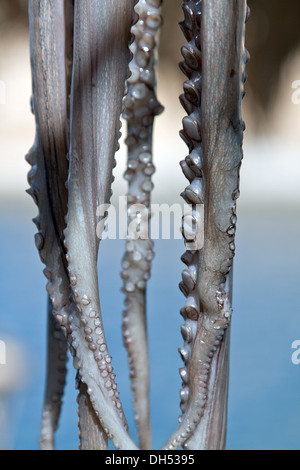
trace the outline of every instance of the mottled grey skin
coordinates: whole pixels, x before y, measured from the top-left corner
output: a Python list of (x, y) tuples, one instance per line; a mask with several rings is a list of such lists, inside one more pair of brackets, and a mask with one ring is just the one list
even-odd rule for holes
[(163, 110), (156, 98), (155, 89), (155, 69), (157, 32), (162, 22), (160, 6), (163, 0), (140, 0), (136, 7), (136, 11), (139, 16), (139, 21), (131, 28), (135, 39), (131, 47), (133, 58), (130, 64), (131, 76), (127, 82), (128, 92), (124, 101), (125, 110), (123, 116), (128, 122), (127, 128), (128, 162), (125, 177), (128, 182), (128, 194), (127, 198), (129, 227), (132, 220), (136, 219), (136, 204), (143, 204), (146, 212), (145, 216), (148, 232), (138, 239), (133, 239), (129, 233), (122, 265), (123, 290), (125, 294), (125, 304), (126, 308), (123, 314), (123, 336), (128, 355), (130, 370), (131, 386), (133, 395), (135, 419), (139, 435), (140, 447), (144, 449), (151, 449), (151, 437), (149, 399), (149, 375), (146, 312), (146, 284), (150, 276), (151, 262), (154, 256), (153, 245), (149, 232), (150, 204), (151, 193), (153, 186), (151, 178), (155, 170), (152, 159), (152, 138), (154, 117)]
[(114, 156), (119, 136), (120, 118), (125, 81), (128, 76), (130, 27), (133, 20), (134, 0), (123, 2), (107, 0), (83, 0), (75, 3), (73, 75), (71, 97), (70, 163), (68, 185), (69, 198), (65, 242), (74, 309), (69, 318), (70, 322), (72, 349), (75, 356), (74, 365), (79, 371), (81, 381), (87, 385), (87, 389), (92, 404), (106, 434), (113, 442), (116, 448), (127, 449), (137, 448), (127, 433), (127, 427), (119, 396), (103, 329), (98, 288), (97, 263), (100, 232), (96, 229), (100, 219), (97, 215), (99, 206), (108, 203), (111, 195), (112, 171), (115, 164)]
[(68, 171), (67, 153), (68, 149), (67, 122), (67, 89), (65, 55), (65, 25), (64, 4), (63, 0), (29, 0), (30, 39), (33, 95), (32, 104), (36, 122), (36, 135), (35, 144), (27, 156), (27, 160), (32, 166), (28, 179), (31, 187), (28, 191), (32, 196), (39, 209), (39, 215), (34, 220), (39, 231), (34, 237), (42, 261), (46, 266), (44, 273), (48, 280), (47, 289), (51, 302), (49, 306), (49, 315), (56, 318), (49, 318), (48, 359), (47, 381), (40, 442), (40, 449), (52, 449), (54, 445), (54, 433), (57, 426), (65, 380), (67, 344), (62, 325), (66, 328), (67, 324), (70, 291), (63, 242), (64, 218), (67, 212), (67, 192), (65, 187)]
[[(242, 158), (243, 123), (241, 117), (241, 103), (245, 57), (244, 48), (244, 26), (246, 15), (246, 0), (190, 0), (183, 3), (185, 17), (182, 28), (189, 42), (182, 49), (184, 60), (182, 67), (189, 79), (184, 86), (185, 94), (181, 100), (189, 116), (183, 119), (183, 137), (189, 147), (190, 154), (181, 165), (190, 183), (182, 195), (189, 204), (204, 203), (204, 246), (201, 250), (188, 252), (182, 257), (188, 268), (184, 273), (181, 288), (188, 298), (181, 313), (185, 321), (181, 329), (185, 343), (180, 351), (184, 364), (181, 374), (183, 385), (181, 392), (181, 406), (183, 413), (179, 427), (170, 438), (164, 448), (173, 449), (181, 445), (191, 449), (202, 449), (215, 445), (207, 440), (210, 429), (207, 423), (218, 422), (219, 429), (214, 429), (215, 436), (211, 435), (220, 448), (224, 446), (226, 421), (228, 357), (224, 342), (224, 335), (230, 324), (232, 309), (231, 273), (234, 253), (234, 241), (236, 218), (236, 203), (239, 185), (239, 170)], [(214, 388), (224, 369), (226, 374), (221, 383), (225, 388), (221, 397)], [(218, 400), (219, 409), (214, 408), (214, 400)], [(225, 356), (221, 370), (219, 364)], [(216, 415), (216, 420), (211, 413), (211, 408)]]

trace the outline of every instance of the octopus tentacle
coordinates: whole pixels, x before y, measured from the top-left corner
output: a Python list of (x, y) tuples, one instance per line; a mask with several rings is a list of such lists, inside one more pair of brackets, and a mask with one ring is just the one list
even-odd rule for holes
[[(225, 448), (226, 440), (227, 406), (229, 378), (229, 361), (230, 325), (225, 331), (224, 337), (212, 359), (211, 367), (208, 385), (207, 402), (202, 419), (191, 437), (183, 446), (187, 449), (202, 449), (213, 450)], [(241, 63), (241, 99), (245, 97), (244, 85), (246, 77), (245, 67), (250, 58), (249, 52), (244, 48), (244, 44), (242, 44), (240, 61)], [(235, 232), (236, 220), (235, 205), (232, 206), (232, 215), (230, 219), (231, 224), (227, 231), (228, 236), (233, 236)], [(231, 306), (232, 298), (233, 265), (232, 265), (226, 279), (228, 284), (229, 300)], [(246, 5), (246, 13), (245, 24), (249, 20), (250, 14), (250, 8)], [(244, 24), (241, 20), (239, 24), (242, 29), (242, 43), (245, 36)], [(238, 194), (238, 190), (233, 193), (234, 200)], [(245, 123), (241, 122), (242, 130)]]
[(108, 439), (91, 404), (86, 385), (80, 381), (79, 377), (77, 387), (79, 391), (77, 399), (78, 407), (78, 422), (80, 443), (79, 450), (107, 450), (108, 446)]
[(119, 125), (125, 81), (128, 77), (129, 51), (128, 44), (133, 16), (135, 0), (124, 2), (108, 0), (80, 0), (75, 3), (73, 76), (72, 84), (71, 99), (70, 169), (68, 182), (69, 200), (65, 241), (74, 308), (69, 318), (70, 322), (72, 350), (81, 381), (85, 384), (93, 407), (107, 436), (112, 440), (116, 448), (127, 449), (137, 448), (128, 434), (125, 417), (121, 405), (104, 333), (100, 307), (97, 271), (97, 260), (99, 243), (102, 233), (98, 225), (100, 221), (99, 208), (108, 203), (111, 195), (112, 172), (115, 162), (114, 157), (119, 136)]
[[(189, 147), (190, 153), (182, 164), (183, 170), (190, 183), (182, 195), (195, 209), (195, 204), (204, 204), (204, 244), (202, 249), (187, 251), (183, 258), (188, 267), (183, 273), (182, 290), (188, 299), (181, 313), (185, 321), (182, 327), (182, 332), (185, 343), (180, 351), (184, 364), (181, 374), (183, 385), (181, 392), (181, 408), (183, 412), (180, 425), (170, 438), (164, 448), (172, 449), (182, 445), (196, 432), (192, 440), (194, 448), (199, 449), (203, 440), (201, 422), (209, 402), (210, 382), (216, 366), (216, 358), (228, 329), (232, 312), (231, 299), (231, 274), (234, 252), (234, 240), (236, 221), (236, 200), (238, 196), (239, 170), (242, 158), (242, 142), (244, 125), (241, 119), (241, 106), (244, 59), (245, 55), (243, 46), (246, 9), (245, 0), (188, 0), (183, 3), (185, 18), (181, 26), (188, 42), (182, 49), (184, 60), (181, 67), (188, 78), (181, 101), (189, 115), (184, 119), (182, 136)], [(190, 247), (192, 230), (188, 230), (187, 243)]]
[(67, 123), (66, 121), (68, 136), (68, 146), (69, 148), (70, 134), (70, 117), (71, 95), (72, 72), (73, 68), (73, 57), (74, 47), (73, 40), (74, 18), (74, 0), (64, 0), (65, 26), (65, 55), (66, 77), (66, 81), (67, 91), (66, 89), (67, 97)]
[(48, 280), (47, 289), (52, 305), (49, 309), (49, 315), (55, 317), (49, 320), (47, 385), (45, 396), (40, 445), (41, 449), (52, 449), (54, 445), (54, 436), (61, 408), (61, 398), (64, 388), (67, 356), (66, 352), (67, 348), (64, 332), (67, 327), (70, 290), (63, 244), (63, 231), (65, 224), (64, 218), (67, 211), (67, 192), (65, 187), (68, 171), (67, 153), (68, 143), (66, 122), (67, 118), (67, 91), (65, 57), (65, 25), (64, 4), (63, 0), (29, 0), (30, 39), (33, 93), (32, 106), (36, 122), (36, 133), (35, 144), (25, 159), (33, 166), (28, 175), (30, 187), (28, 192), (33, 198), (39, 209), (39, 214), (34, 220), (39, 232), (34, 237), (42, 261), (45, 265), (44, 273)]
[(154, 118), (164, 110), (156, 99), (155, 88), (155, 52), (157, 37), (157, 32), (162, 22), (160, 6), (163, 0), (140, 0), (135, 8), (140, 18), (132, 30), (135, 39), (131, 47), (133, 58), (130, 64), (131, 76), (127, 82), (128, 92), (124, 101), (125, 111), (123, 115), (128, 124), (128, 136), (126, 142), (128, 146), (128, 163), (125, 177), (128, 182), (128, 216), (129, 226), (136, 216), (137, 209), (143, 208), (142, 214), (143, 222), (148, 227), (143, 234), (144, 225), (139, 233), (128, 234), (125, 252), (122, 263), (122, 276), (124, 284), (123, 290), (126, 296), (125, 301), (126, 308), (123, 314), (123, 331), (124, 343), (127, 349), (130, 368), (131, 386), (133, 392), (135, 417), (141, 448), (146, 449), (151, 449), (151, 438), (149, 404), (149, 376), (146, 313), (146, 284), (150, 276), (151, 262), (154, 255), (153, 250), (153, 243), (149, 236), (150, 195), (153, 186), (151, 177), (155, 170), (152, 160), (152, 139)]
[(62, 398), (66, 381), (66, 374), (67, 352), (68, 348), (65, 335), (60, 325), (54, 317), (52, 304), (49, 298), (48, 301), (48, 349), (47, 374), (44, 405), (43, 410), (40, 443), (41, 450), (54, 450), (54, 433), (57, 428), (61, 409)]
[[(108, 446), (107, 438), (91, 405), (89, 396), (87, 392), (87, 387), (78, 378), (78, 395), (77, 399), (78, 409), (79, 445), (80, 450), (96, 449), (101, 450), (106, 450)], [(73, 39), (74, 17), (74, 0), (65, 0), (66, 30), (66, 64), (68, 88), (67, 92), (68, 98), (68, 131), (70, 128), (70, 117), (71, 95), (71, 89), (73, 57)]]
[(230, 325), (225, 331), (221, 342), (212, 358), (208, 380), (207, 391), (207, 399), (203, 415), (198, 425), (189, 439), (183, 446), (185, 449), (198, 450), (219, 450), (225, 448), (226, 440), (227, 406), (229, 374), (229, 357)]

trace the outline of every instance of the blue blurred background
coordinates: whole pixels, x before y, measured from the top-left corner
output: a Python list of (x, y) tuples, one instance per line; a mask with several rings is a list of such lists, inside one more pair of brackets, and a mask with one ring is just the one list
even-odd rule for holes
[[(300, 53), (296, 50), (287, 52), (282, 70), (277, 76), (277, 87), (268, 104), (270, 110), (265, 116), (259, 101), (255, 99), (255, 74), (250, 76), (244, 107), (244, 118), (247, 123), (244, 151), (245, 156), (241, 173), (241, 197), (238, 203), (238, 226), (234, 272), (234, 311), (232, 327), (227, 449), (300, 449), (300, 366), (292, 363), (292, 343), (300, 338), (300, 298), (299, 294), (300, 170), (300, 107), (292, 103), (292, 82), (300, 78)], [(7, 365), (0, 365), (0, 449), (37, 449), (44, 389), (45, 368), (46, 308), (45, 280), (33, 240), (35, 228), (31, 220), (37, 212), (29, 196), (25, 194), (28, 166), (23, 159), (34, 139), (34, 121), (29, 109), (29, 99), (31, 90), (26, 16), (17, 2), (6, 2), (16, 7), (15, 14), (2, 1), (0, 17), (0, 79), (6, 87), (5, 101), (0, 104), (0, 291), (0, 339), (7, 344)], [(179, 258), (185, 249), (181, 240), (156, 240), (152, 274), (148, 289), (148, 319), (151, 373), (151, 400), (154, 449), (161, 446), (176, 426), (179, 413), (179, 390), (181, 382), (178, 372), (181, 362), (177, 349), (182, 343), (179, 311), (185, 301), (178, 288), (183, 265)], [(162, 35), (162, 60), (159, 71), (158, 94), (167, 111), (157, 121), (155, 132), (155, 160), (157, 171), (154, 177), (155, 188), (152, 202), (181, 202), (179, 194), (186, 185), (178, 164), (188, 151), (178, 136), (183, 113), (176, 99), (182, 89), (182, 76), (175, 74), (177, 59), (168, 54), (169, 44), (166, 40), (176, 21), (182, 17), (179, 3), (165, 23), (165, 31)], [(101, 245), (99, 257), (99, 282), (104, 323), (122, 400), (131, 431), (135, 437), (126, 354), (123, 346), (120, 327), (123, 302), (119, 272), (124, 246), (123, 240), (104, 240)], [(72, 361), (69, 361), (68, 381), (57, 441), (57, 449), (78, 449), (76, 398)], [(123, 143), (117, 157), (118, 163), (113, 201), (126, 192), (126, 185), (122, 179), (126, 158), (126, 150)], [(252, 20), (253, 26), (262, 17), (272, 25), (271, 18), (254, 10)], [(175, 33), (173, 48), (183, 42), (182, 35)], [(249, 22), (249, 38), (255, 37), (255, 29)]]

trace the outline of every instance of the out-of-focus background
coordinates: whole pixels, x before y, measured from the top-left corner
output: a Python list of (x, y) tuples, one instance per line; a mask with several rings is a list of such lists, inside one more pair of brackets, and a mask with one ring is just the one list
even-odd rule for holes
[[(296, 88), (300, 75), (300, 5), (298, 0), (249, 1), (252, 13), (247, 29), (246, 45), (252, 58), (248, 66), (247, 94), (243, 104), (243, 113), (247, 126), (241, 175), (241, 197), (238, 202), (238, 225), (234, 280), (234, 312), (232, 330), (230, 389), (228, 416), (228, 449), (300, 449), (300, 366), (292, 363), (292, 342), (300, 340), (299, 249), (300, 216), (300, 106)], [(37, 449), (43, 397), (45, 371), (46, 309), (45, 280), (42, 273), (43, 268), (33, 243), (35, 228), (31, 220), (38, 211), (25, 191), (27, 187), (26, 175), (29, 168), (23, 157), (34, 141), (34, 121), (29, 104), (31, 92), (27, 6), (24, 0), (1, 0), (0, 13), (0, 340), (0, 449)], [(155, 245), (156, 254), (148, 295), (151, 372), (151, 398), (154, 449), (163, 444), (177, 424), (180, 381), (178, 372), (181, 362), (177, 349), (182, 343), (179, 312), (184, 300), (177, 286), (183, 266), (180, 260), (184, 247), (181, 240), (156, 240)], [(181, 173), (179, 162), (188, 152), (178, 135), (184, 113), (177, 98), (181, 92), (184, 78), (177, 66), (184, 38), (177, 24), (183, 17), (180, 0), (164, 0), (165, 23), (161, 35), (160, 57), (158, 79), (158, 97), (165, 107), (165, 113), (157, 119), (155, 130), (155, 168), (153, 202), (180, 202), (180, 193), (187, 183)], [(100, 249), (99, 280), (105, 327), (124, 406), (132, 432), (135, 437), (131, 406), (127, 363), (120, 330), (123, 301), (119, 273), (124, 244), (122, 240), (105, 240)], [(70, 362), (67, 388), (57, 440), (57, 449), (78, 449), (74, 373)], [(117, 155), (118, 166), (115, 171), (114, 198), (126, 192), (126, 185), (122, 178), (126, 159), (126, 150), (123, 143)]]

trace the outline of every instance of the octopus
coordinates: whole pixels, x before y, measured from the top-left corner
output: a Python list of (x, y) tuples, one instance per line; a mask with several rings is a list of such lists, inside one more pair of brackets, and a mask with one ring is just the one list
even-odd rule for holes
[[(102, 318), (97, 269), (99, 246), (106, 219), (98, 208), (110, 203), (115, 154), (119, 147), (121, 114), (127, 122), (128, 163), (125, 178), (128, 184), (127, 207), (129, 226), (139, 206), (146, 214), (146, 221), (150, 224), (153, 165), (153, 126), (155, 117), (164, 111), (156, 96), (156, 69), (159, 31), (162, 24), (162, 0), (29, 0), (29, 15), (32, 86), (31, 105), (36, 124), (35, 141), (26, 158), (31, 167), (28, 177), (30, 194), (38, 208), (35, 240), (47, 280), (48, 307), (47, 376), (40, 439), (40, 450), (54, 450), (66, 377), (68, 351), (72, 354), (76, 377), (80, 450), (106, 450), (110, 439), (117, 450), (151, 449), (151, 436), (149, 402), (149, 361), (147, 331), (147, 286), (154, 254), (152, 240), (146, 236), (136, 237), (128, 231), (121, 273), (125, 298), (123, 318), (123, 340), (128, 355), (134, 411), (140, 441), (136, 444), (131, 436), (119, 394)], [(165, 450), (185, 449), (196, 450), (225, 448), (230, 330), (232, 311), (233, 259), (235, 254), (236, 202), (239, 195), (239, 172), (241, 163), (244, 125), (241, 115), (241, 106), (246, 78), (245, 67), (250, 55), (244, 47), (245, 27), (250, 12), (245, 0), (183, 0), (182, 5), (184, 17), (180, 25), (186, 41), (181, 50), (183, 60), (179, 65), (186, 78), (180, 100), (186, 112), (180, 134), (188, 148), (188, 155), (180, 164), (188, 183), (181, 196), (191, 209), (182, 219), (182, 230), (186, 251), (182, 257), (185, 267), (179, 287), (187, 300), (179, 312), (183, 318), (181, 331), (184, 343), (179, 350), (182, 359), (179, 425), (161, 448)], [(198, 205), (204, 206), (204, 219), (199, 224)], [(195, 243), (199, 232), (204, 233), (203, 246)]]

